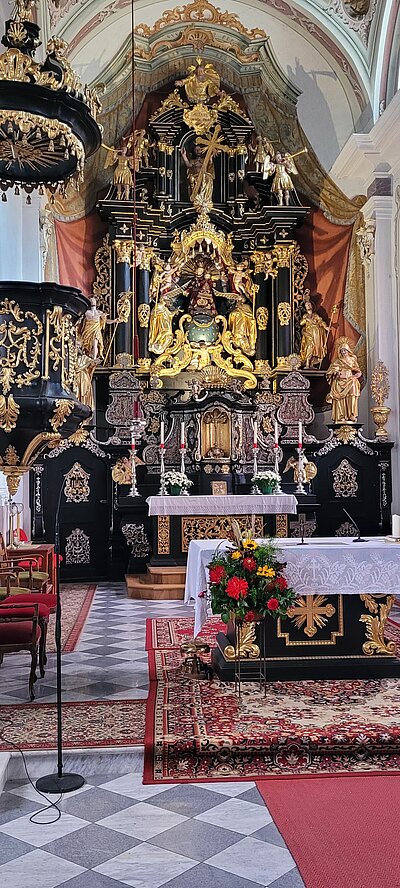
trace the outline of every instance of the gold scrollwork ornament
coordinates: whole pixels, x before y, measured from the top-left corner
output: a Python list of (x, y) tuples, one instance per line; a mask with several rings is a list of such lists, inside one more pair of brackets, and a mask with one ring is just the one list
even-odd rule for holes
[(268, 308), (260, 305), (256, 312), (256, 319), (257, 325), (259, 330), (265, 331), (267, 328), (269, 315)]
[(227, 645), (224, 650), (224, 655), (227, 660), (244, 659), (258, 659), (260, 656), (260, 649), (256, 642), (256, 622), (247, 622), (245, 623), (237, 622), (235, 627), (236, 633), (236, 640), (235, 645)]
[(140, 303), (137, 310), (138, 316), (139, 324), (141, 328), (148, 328), (149, 324), (150, 316), (150, 308), (149, 304), (145, 303)]
[(15, 401), (12, 394), (7, 397), (0, 395), (0, 426), (6, 433), (10, 433), (15, 428), (20, 411), (20, 407)]
[(52, 427), (54, 432), (57, 432), (62, 425), (64, 424), (68, 417), (73, 411), (74, 407), (74, 403), (66, 399), (57, 399), (55, 402), (55, 406), (53, 414), (49, 422)]
[(290, 322), (292, 315), (292, 311), (291, 306), (289, 302), (279, 302), (277, 309), (278, 319), (281, 326), (288, 326)]
[(365, 655), (370, 656), (382, 654), (392, 656), (396, 656), (396, 643), (385, 639), (384, 634), (386, 623), (395, 600), (394, 596), (386, 596), (386, 600), (377, 602), (375, 598), (368, 594), (359, 596), (365, 604), (370, 613), (360, 615), (360, 622), (365, 623), (367, 640), (363, 643), (362, 650)]

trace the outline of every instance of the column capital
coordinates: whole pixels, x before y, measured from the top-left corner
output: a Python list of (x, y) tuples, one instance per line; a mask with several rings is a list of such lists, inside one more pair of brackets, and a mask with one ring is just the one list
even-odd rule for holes
[(392, 195), (385, 195), (375, 194), (370, 196), (366, 203), (362, 206), (362, 212), (366, 220), (374, 221), (383, 220), (391, 220), (392, 216), (394, 199)]

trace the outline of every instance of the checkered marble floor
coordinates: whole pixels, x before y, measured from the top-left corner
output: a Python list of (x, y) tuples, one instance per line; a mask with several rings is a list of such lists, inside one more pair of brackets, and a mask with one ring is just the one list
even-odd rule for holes
[[(0, 797), (0, 884), (20, 888), (115, 888), (119, 885), (135, 888), (235, 888), (301, 888), (304, 884), (289, 852), (254, 784), (250, 782), (142, 786), (143, 752), (137, 749), (117, 755), (104, 750), (90, 755), (69, 754), (65, 756), (64, 769), (79, 772), (87, 779), (84, 788), (64, 797), (60, 804), (62, 815), (58, 823), (41, 825), (31, 823), (29, 817), (42, 806), (42, 800), (26, 779), (9, 781)], [(139, 698), (147, 696), (147, 660), (144, 648), (144, 629), (147, 616), (192, 614), (192, 610), (177, 602), (148, 602), (127, 600), (122, 586), (100, 584), (76, 652), (63, 656), (64, 700)], [(25, 701), (27, 664), (18, 657), (9, 656), (2, 667), (0, 704)], [(51, 655), (45, 679), (37, 682), (37, 700), (55, 700), (55, 673)], [(34, 777), (51, 772), (48, 757), (42, 764), (37, 756), (28, 760)], [(41, 815), (42, 820), (53, 820), (54, 810)]]

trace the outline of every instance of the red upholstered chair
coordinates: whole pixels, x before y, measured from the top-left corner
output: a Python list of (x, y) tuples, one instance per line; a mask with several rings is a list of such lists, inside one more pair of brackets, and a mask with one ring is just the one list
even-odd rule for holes
[[(12, 566), (13, 570), (18, 568), (19, 580), (19, 585), (25, 588), (36, 588), (40, 591), (45, 591), (49, 580), (48, 573), (38, 570), (38, 558), (33, 556), (25, 556), (21, 561), (21, 555), (7, 550), (5, 546), (3, 535), (0, 532), (0, 567), (8, 567)], [(21, 537), (21, 529), (19, 532)]]
[(27, 606), (12, 604), (7, 606), (3, 604), (0, 608), (0, 666), (3, 661), (4, 654), (28, 650), (31, 655), (31, 667), (29, 677), (29, 688), (30, 700), (34, 700), (34, 684), (37, 679), (36, 670), (39, 655), (41, 677), (44, 677), (44, 665), (41, 656), (41, 640), (42, 632), (39, 622), (39, 605)]

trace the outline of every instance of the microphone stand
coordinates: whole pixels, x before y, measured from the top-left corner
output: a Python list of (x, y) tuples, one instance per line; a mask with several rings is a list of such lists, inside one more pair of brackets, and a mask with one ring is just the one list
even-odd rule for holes
[(361, 537), (361, 533), (360, 529), (358, 525), (348, 511), (343, 507), (342, 506), (343, 511), (346, 515), (351, 521), (357, 533), (357, 537), (353, 539), (353, 542), (356, 543), (362, 542), (366, 542), (366, 540), (365, 539)]
[(56, 608), (55, 633), (56, 655), (56, 682), (57, 730), (57, 773), (41, 777), (36, 782), (36, 787), (39, 792), (62, 794), (76, 790), (84, 785), (85, 780), (81, 775), (73, 773), (65, 773), (63, 769), (62, 722), (62, 674), (61, 651), (61, 608), (60, 585), (60, 524), (59, 520), (62, 496), (66, 481), (65, 475), (59, 493), (55, 516), (54, 533), (56, 568), (55, 576)]

